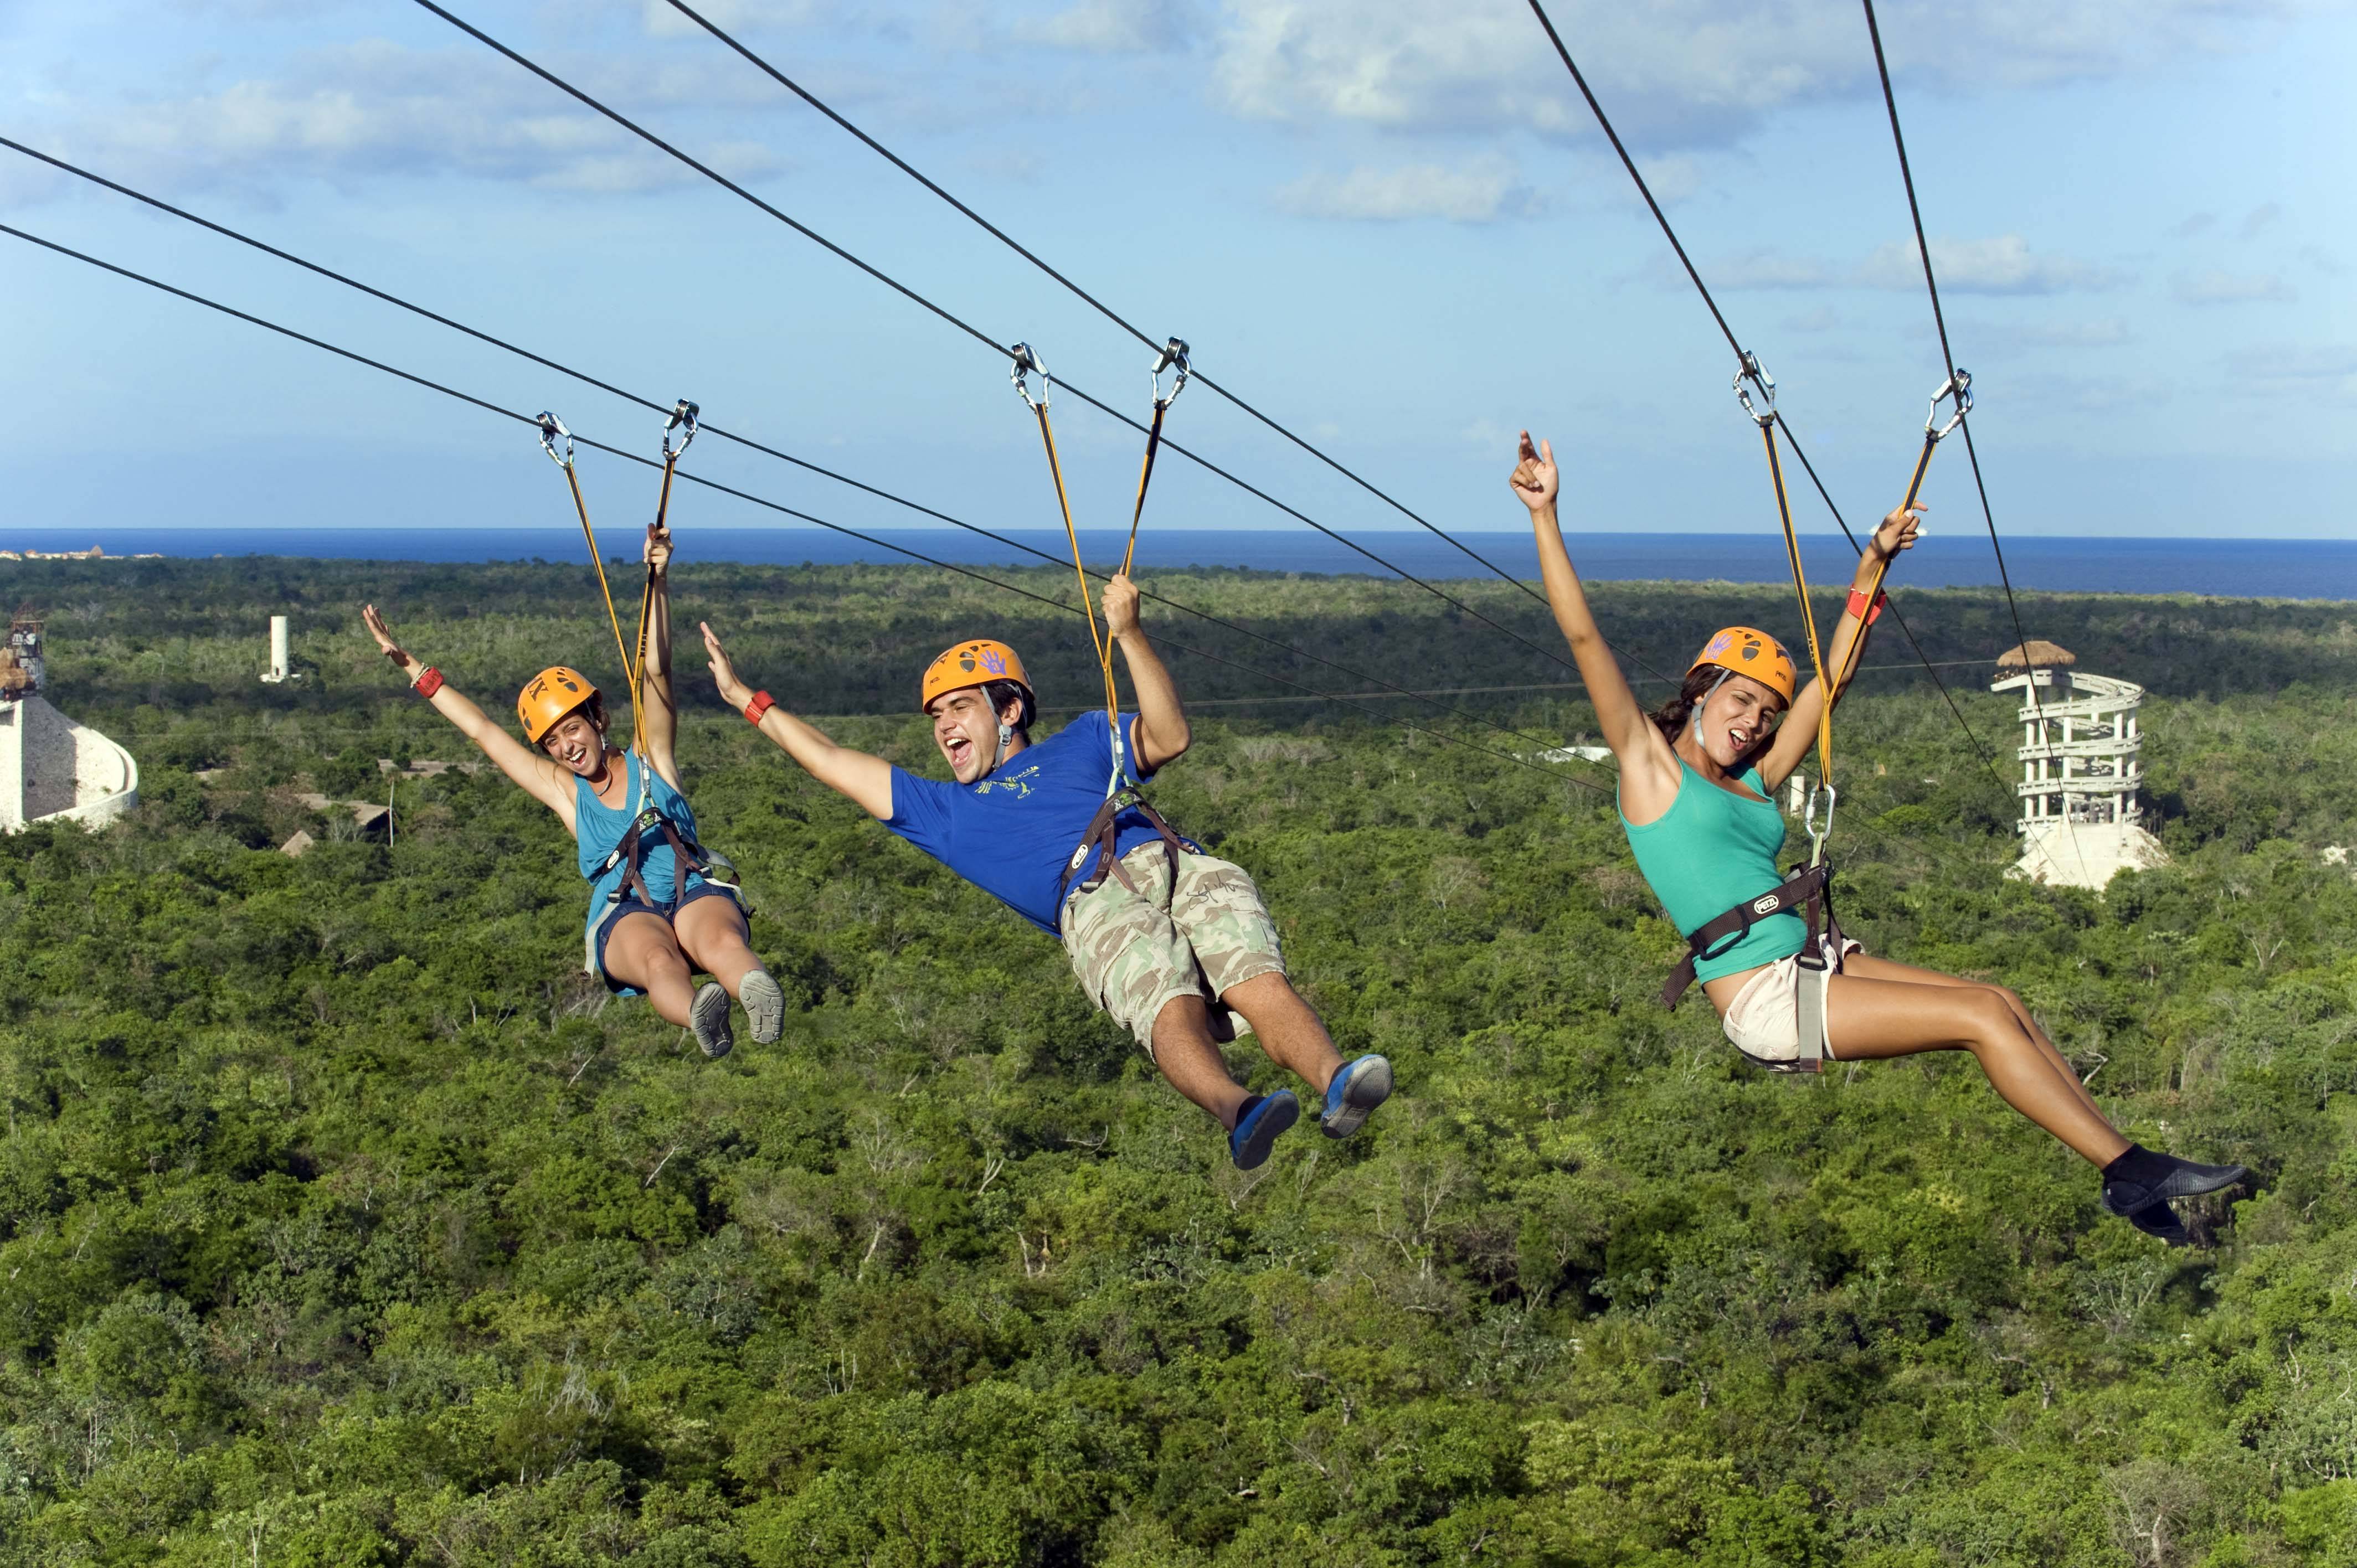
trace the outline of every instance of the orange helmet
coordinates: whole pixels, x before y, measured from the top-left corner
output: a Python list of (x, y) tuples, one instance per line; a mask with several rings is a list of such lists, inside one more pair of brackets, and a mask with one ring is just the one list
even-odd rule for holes
[(1689, 668), (1688, 673), (1706, 666), (1714, 666), (1755, 679), (1779, 693), (1788, 705), (1796, 698), (1797, 669), (1784, 647), (1770, 635), (1754, 628), (1738, 626), (1722, 628), (1710, 639)]
[(568, 666), (552, 666), (538, 673), (518, 694), (516, 709), (528, 741), (535, 746), (558, 721), (600, 693), (587, 677)]
[(1008, 645), (988, 639), (959, 643), (943, 652), (927, 667), (921, 681), (920, 712), (929, 711), (931, 703), (942, 694), (994, 681), (1012, 681), (1037, 700), (1021, 659)]

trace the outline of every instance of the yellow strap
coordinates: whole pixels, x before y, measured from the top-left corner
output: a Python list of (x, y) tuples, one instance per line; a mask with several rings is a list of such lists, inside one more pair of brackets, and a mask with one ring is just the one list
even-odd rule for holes
[[(634, 743), (644, 755), (643, 704), (640, 699), (639, 665), (625, 647), (608, 581), (575, 468), (570, 463), (560, 464), (565, 475), (608, 614), (610, 627), (624, 667), (632, 705), (634, 726)], [(644, 642), (649, 614), (651, 582), (651, 574), (640, 608), (640, 647)], [(667, 464), (665, 478), (668, 490), (669, 468)]]
[(1094, 608), (1053, 436), (1049, 413), (1044, 401), (1034, 407), (1050, 469), (1051, 477), (1070, 543), (1082, 602), (1103, 680), (1109, 725), (1113, 731), (1113, 744), (1117, 757), (1121, 750), (1117, 690), (1112, 662), (1112, 645), (1108, 637), (1100, 634)]
[(1833, 781), (1831, 714), (1833, 689), (1826, 680), (1824, 660), (1776, 443), (1774, 420), (1760, 422), (1790, 566), (1798, 597), (1811, 657), (1821, 695), (1818, 744), (1821, 785), (1830, 787)]
[(1155, 404), (1138, 484), (1131, 527), (1122, 568), (1123, 575), (1128, 575), (1132, 567), (1139, 523), (1158, 447), (1161, 430), (1168, 406), (1167, 402), (1157, 399)]

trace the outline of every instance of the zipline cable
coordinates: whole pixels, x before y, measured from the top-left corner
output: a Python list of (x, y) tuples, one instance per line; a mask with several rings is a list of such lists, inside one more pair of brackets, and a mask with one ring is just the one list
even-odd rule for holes
[[(758, 70), (791, 92), (1148, 349), (1159, 347), (1144, 331), (1023, 243), (974, 209), (683, 0), (668, 0), (674, 8)], [(1480, 553), (1205, 373), (1197, 372), (1197, 380), (1238, 409), (1538, 602), (1546, 603), (1543, 595)], [(1652, 671), (1660, 679), (1673, 679)]]
[[(369, 284), (0, 134), (1, 145), (584, 384), (659, 414), (668, 412), (659, 403)], [(1055, 565), (1065, 564), (1061, 558), (1010, 536), (983, 527), (708, 422), (699, 421), (697, 430)], [(1189, 604), (1141, 587), (1143, 597), (1286, 653), (1426, 703), (1442, 713), (1553, 750), (1555, 740), (1514, 728), (1318, 655)], [(1151, 447), (1141, 478), (1139, 512), (1151, 466)], [(677, 406), (669, 412), (676, 422)]]
[[(1932, 260), (1905, 145), (1891, 79), (1872, 0), (1862, 2), (1925, 282), (1946, 373), (1958, 376), (1940, 300)], [(2008, 610), (2024, 660), (2025, 686), (2041, 738), (2048, 733), (2035, 671), (2029, 664), (2029, 643), (2013, 591), (1965, 410), (1960, 410), (1957, 416)], [(2063, 822), (2076, 849), (2075, 829), (2070, 815), (2068, 790), (2064, 790)]]
[[(1609, 118), (1540, 0), (1526, 0), (1658, 225), (1736, 358), (1740, 371), (1757, 365), (1741, 345)], [(1918, 640), (1894, 605), (1889, 610), (1972, 745), (2000, 786), (2010, 792), (2013, 787), (1997, 770), (1977, 735), (1974, 733)], [(1775, 414), (1776, 423), (1856, 553), (1865, 550), (1835, 503), (1781, 411)], [(1968, 425), (1964, 431), (1968, 454), (1973, 450)]]
[[(974, 326), (798, 220), (703, 162), (431, 0), (415, 0), (416, 4), (587, 107), (682, 163), (979, 342), (1004, 359), (1007, 348)], [(1467, 614), (1558, 665), (1571, 669), (1572, 660), (1498, 622), (1179, 443), (1166, 439), (1160, 445)], [(1069, 381), (1063, 383), (1075, 397), (1142, 435), (1147, 429), (1132, 417)], [(1633, 660), (1661, 679), (1671, 680), (1640, 660)]]
[[(538, 428), (538, 419), (412, 372), (2, 222), (0, 232), (465, 403), (498, 416)], [(1491, 756), (1608, 799), (1612, 791), (1581, 778), (1371, 708), (1344, 694), (1324, 692), (1298, 682), (1165, 638), (1157, 638), (1165, 646), (1213, 663), (1301, 690), (1318, 700), (1342, 702), (1381, 719), (1440, 741)], [(1083, 612), (1068, 604), (702, 476), (688, 472), (678, 476), (689, 482), (1016, 595), (1064, 614), (1078, 615)], [(649, 468), (661, 467), (654, 459), (585, 437), (576, 436), (577, 444)]]

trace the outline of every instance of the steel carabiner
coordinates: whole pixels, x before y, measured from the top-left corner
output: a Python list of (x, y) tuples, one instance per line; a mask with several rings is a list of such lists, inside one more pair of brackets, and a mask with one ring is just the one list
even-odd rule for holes
[[(572, 434), (558, 417), (551, 412), (544, 411), (536, 416), (540, 443), (550, 457), (562, 468), (572, 468), (574, 456), (574, 439)], [(564, 443), (563, 453), (559, 453), (556, 443), (561, 438)]]
[[(1935, 444), (1957, 428), (1975, 405), (1971, 392), (1972, 377), (1968, 371), (1957, 366), (1932, 395), (1924, 430), (1930, 442)], [(1940, 419), (1940, 405), (1944, 398), (1953, 400), (1954, 412), (1943, 424)]]
[[(1732, 388), (1745, 413), (1764, 430), (1776, 420), (1776, 382), (1753, 352), (1742, 349), (1739, 354), (1738, 369), (1733, 380)], [(1761, 393), (1761, 404), (1756, 407), (1751, 393), (1754, 387)]]
[[(1044, 411), (1049, 403), (1051, 378), (1041, 359), (1029, 344), (1017, 342), (1009, 350), (1013, 362), (1010, 379), (1020, 398), (1035, 413)], [(1036, 372), (1041, 381), (1038, 399), (1033, 398), (1027, 378)]]
[[(662, 435), (662, 453), (666, 463), (673, 463), (688, 449), (699, 427), (700, 405), (683, 398), (679, 400), (666, 420)], [(672, 446), (672, 436), (674, 430), (683, 432), (676, 450)]]
[[(1173, 337), (1168, 339), (1156, 360), (1150, 377), (1153, 406), (1158, 411), (1166, 411), (1184, 389), (1191, 374), (1189, 346), (1184, 340)], [(1175, 366), (1178, 377), (1166, 395), (1161, 390), (1161, 376)]]
[[(1803, 827), (1812, 843), (1811, 867), (1822, 865), (1824, 844), (1832, 831), (1837, 791), (1830, 784), (1822, 784), (1809, 793), (1803, 810)], [(1821, 800), (1824, 807), (1822, 823), (1818, 819), (1818, 807)]]

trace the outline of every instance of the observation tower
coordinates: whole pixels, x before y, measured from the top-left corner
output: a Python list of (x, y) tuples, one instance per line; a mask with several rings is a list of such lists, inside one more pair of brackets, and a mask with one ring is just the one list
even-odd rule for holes
[(2159, 865), (2168, 858), (2158, 841), (2141, 825), (2138, 707), (2145, 690), (2132, 682), (2075, 671), (2075, 656), (2052, 642), (2032, 639), (2000, 655), (1992, 692), (2021, 691), (2025, 699), (2018, 715), (2022, 726), (2019, 834), (2023, 844), (2016, 873), (2041, 882), (2101, 890), (2118, 871)]
[(27, 609), (18, 610), (0, 648), (0, 832), (14, 832), (38, 821), (73, 821), (91, 829), (125, 813), (137, 803), (137, 763), (118, 743), (64, 716), (41, 695), (46, 681), (43, 623)]

